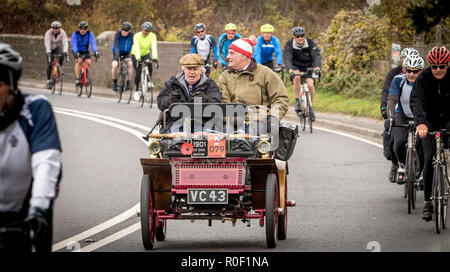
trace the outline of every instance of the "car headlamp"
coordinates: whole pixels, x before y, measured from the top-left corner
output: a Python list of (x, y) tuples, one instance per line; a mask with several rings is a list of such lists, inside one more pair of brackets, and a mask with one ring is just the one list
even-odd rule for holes
[(270, 150), (271, 146), (269, 142), (266, 140), (262, 140), (258, 142), (257, 147), (258, 152), (262, 154), (267, 154)]
[(155, 156), (159, 154), (161, 151), (161, 146), (159, 142), (160, 141), (152, 141), (149, 145), (148, 147), (150, 154)]

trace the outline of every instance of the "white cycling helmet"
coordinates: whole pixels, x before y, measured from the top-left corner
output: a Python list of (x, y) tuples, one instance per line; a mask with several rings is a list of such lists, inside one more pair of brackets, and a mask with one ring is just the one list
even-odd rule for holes
[(406, 48), (402, 50), (401, 53), (400, 57), (402, 58), (406, 57), (415, 56), (420, 56), (419, 52), (415, 49), (413, 48)]
[(422, 70), (424, 67), (424, 61), (422, 57), (418, 56), (409, 56), (404, 60), (403, 65), (406, 68), (410, 68)]
[(6, 67), (11, 69), (17, 72), (21, 71), (22, 58), (20, 54), (17, 51), (13, 50), (9, 44), (3, 43), (0, 42), (0, 65), (6, 66)]

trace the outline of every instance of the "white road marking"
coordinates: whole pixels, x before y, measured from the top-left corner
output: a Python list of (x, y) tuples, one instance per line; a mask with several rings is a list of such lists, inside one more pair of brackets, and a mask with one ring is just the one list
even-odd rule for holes
[[(142, 125), (127, 121), (112, 117), (64, 108), (54, 107), (54, 111), (57, 113), (71, 116), (81, 118), (116, 128), (134, 135), (147, 145), (146, 141), (142, 139), (143, 133), (128, 127), (129, 126), (147, 131), (151, 128)], [(130, 209), (107, 221), (81, 233), (57, 243), (52, 246), (52, 251), (57, 251), (65, 247), (69, 244), (75, 242), (85, 239), (103, 231), (128, 219), (136, 215), (139, 210), (140, 203), (138, 203)], [(120, 239), (140, 229), (140, 222), (128, 227), (105, 238), (80, 249), (81, 252), (89, 252), (95, 250)], [(382, 145), (353, 135), (316, 126), (317, 129), (327, 132), (332, 133), (354, 139), (377, 147), (382, 148)]]

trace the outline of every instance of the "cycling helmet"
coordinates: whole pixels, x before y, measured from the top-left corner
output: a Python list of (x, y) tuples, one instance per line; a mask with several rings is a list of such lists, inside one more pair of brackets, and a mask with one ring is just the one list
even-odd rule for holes
[(419, 56), (408, 56), (403, 62), (403, 66), (406, 68), (410, 68), (422, 70), (424, 67), (425, 66), (423, 58), (422, 58)]
[(83, 28), (88, 28), (88, 23), (84, 21), (83, 21), (79, 23), (79, 27), (80, 29)]
[(57, 29), (61, 28), (61, 23), (59, 21), (55, 21), (51, 23), (51, 28)]
[(142, 30), (144, 30), (148, 32), (152, 30), (152, 23), (148, 22), (144, 22), (141, 27), (142, 27)]
[(206, 29), (206, 27), (203, 23), (199, 23), (194, 26), (194, 30), (205, 29)]
[(434, 46), (429, 52), (427, 56), (427, 59), (430, 64), (432, 64), (439, 65), (448, 63), (450, 59), (450, 52), (443, 46)]
[(412, 56), (420, 56), (419, 52), (416, 49), (412, 48), (406, 48), (402, 50), (401, 53), (400, 57), (403, 58), (409, 57)]
[(1, 80), (9, 84), (12, 91), (16, 90), (18, 81), (20, 77), (22, 69), (22, 62), (23, 60), (21, 56), (17, 51), (13, 50), (9, 44), (3, 43), (0, 42), (0, 69), (1, 73), (0, 78), (5, 80)]
[(292, 29), (292, 34), (295, 35), (304, 35), (306, 32), (305, 28), (304, 28), (301, 26), (297, 26)]
[(274, 27), (272, 25), (268, 24), (264, 24), (263, 26), (262, 24), (260, 31), (263, 33), (273, 33), (274, 31)]
[(226, 25), (225, 26), (225, 31), (232, 30), (237, 31), (237, 26), (235, 24), (231, 23), (230, 23)]
[(123, 22), (121, 26), (121, 30), (127, 31), (131, 30), (132, 26), (133, 25), (129, 22)]

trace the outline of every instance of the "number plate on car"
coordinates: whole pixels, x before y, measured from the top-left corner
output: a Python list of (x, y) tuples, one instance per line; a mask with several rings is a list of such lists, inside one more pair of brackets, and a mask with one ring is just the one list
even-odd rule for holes
[(193, 148), (192, 157), (201, 158), (222, 158), (226, 157), (226, 140), (219, 135), (208, 135), (208, 139), (192, 139)]
[(187, 200), (188, 204), (228, 204), (228, 190), (226, 189), (188, 189), (187, 192)]

